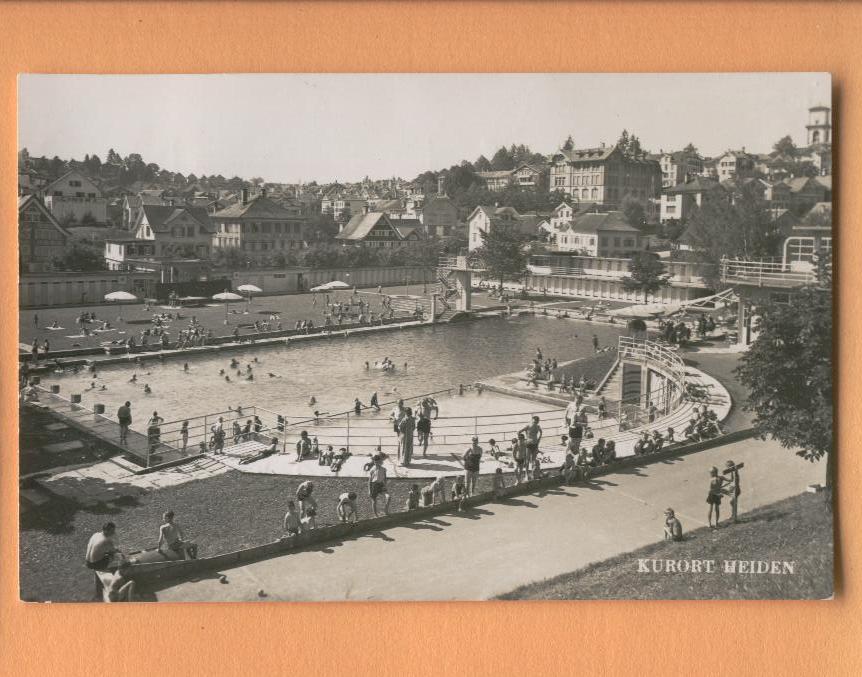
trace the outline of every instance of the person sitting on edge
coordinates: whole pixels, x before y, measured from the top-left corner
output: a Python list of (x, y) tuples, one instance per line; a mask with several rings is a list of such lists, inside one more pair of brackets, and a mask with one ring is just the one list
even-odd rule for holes
[(186, 559), (194, 559), (196, 556), (196, 547), (192, 544), (186, 543), (184, 539), (184, 535), (180, 526), (174, 522), (174, 515), (173, 511), (168, 511), (163, 514), (163, 523), (159, 529), (159, 536), (157, 548), (160, 553), (170, 560)]
[(302, 430), (300, 434), (300, 438), (296, 444), (296, 461), (300, 462), (311, 453), (311, 442), (308, 436), (308, 431)]
[(336, 511), (341, 522), (344, 523), (351, 521), (355, 523), (358, 519), (357, 504), (356, 506), (357, 495), (354, 491), (340, 494), (337, 506)]
[(598, 465), (604, 456), (606, 442), (604, 438), (600, 438), (592, 448), (590, 452), (587, 456), (590, 465), (593, 466)]
[(530, 479), (540, 479), (544, 477), (544, 472), (541, 467), (540, 456), (536, 455), (532, 462), (530, 473)]
[(672, 508), (665, 509), (664, 540), (679, 541), (683, 541), (683, 534), (682, 527)]
[(438, 502), (438, 497), (440, 502), (446, 502), (447, 498), (446, 496), (445, 479), (443, 476), (438, 476), (433, 482), (423, 487), (421, 491), (423, 504), (425, 507), (430, 506)]
[(675, 432), (673, 427), (668, 427), (667, 432), (665, 438), (668, 445), (675, 443)]
[(617, 458), (615, 447), (615, 441), (611, 440), (606, 443), (604, 450), (602, 461), (601, 461), (603, 465), (607, 465), (616, 462)]
[(110, 581), (104, 590), (104, 600), (109, 603), (122, 602), (132, 602), (134, 596), (135, 582), (128, 577), (129, 571), (131, 564), (126, 558), (121, 560)]
[(701, 438), (698, 433), (697, 421), (696, 418), (692, 417), (689, 422), (683, 433), (686, 441), (697, 441)]
[(654, 453), (662, 450), (664, 443), (664, 439), (659, 431), (656, 429), (653, 433), (652, 440), (654, 447)]
[(287, 506), (287, 511), (283, 520), (283, 531), (286, 536), (292, 536), (300, 534), (303, 531), (299, 513), (296, 510), (295, 503), (293, 500), (289, 500)]
[(466, 487), (463, 475), (457, 475), (451, 489), (451, 500), (458, 502), (457, 510), (462, 512), (464, 500), (466, 497)]
[(420, 489), (418, 484), (412, 484), (407, 496), (406, 505), (406, 510), (408, 511), (420, 508)]
[(271, 440), (270, 446), (256, 454), (240, 461), (239, 464), (248, 464), (268, 457), (277, 453), (278, 449), (278, 438), (274, 437)]
[(119, 548), (116, 537), (116, 525), (112, 522), (108, 522), (103, 525), (102, 530), (93, 534), (88, 543), (85, 556), (85, 566), (95, 571), (107, 571), (112, 558), (116, 554), (120, 554)]
[(569, 485), (573, 484), (576, 480), (577, 476), (577, 467), (576, 463), (577, 459), (577, 451), (568, 445), (565, 458), (561, 471), (565, 482)]
[(655, 445), (648, 431), (644, 431), (642, 434), (642, 454), (652, 454), (655, 450)]
[(589, 480), (591, 473), (591, 456), (585, 447), (579, 451), (576, 462), (578, 474), (578, 478), (583, 481)]

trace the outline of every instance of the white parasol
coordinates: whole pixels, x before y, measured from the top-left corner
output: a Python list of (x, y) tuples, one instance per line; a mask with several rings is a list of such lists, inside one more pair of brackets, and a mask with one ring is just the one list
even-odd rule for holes
[(138, 300), (134, 294), (124, 291), (117, 291), (106, 294), (104, 297), (106, 301), (131, 301)]
[(225, 301), (225, 324), (228, 324), (228, 308), (229, 302), (234, 301), (239, 301), (243, 300), (243, 297), (237, 294), (230, 292), (226, 291), (213, 295), (212, 299), (219, 301)]

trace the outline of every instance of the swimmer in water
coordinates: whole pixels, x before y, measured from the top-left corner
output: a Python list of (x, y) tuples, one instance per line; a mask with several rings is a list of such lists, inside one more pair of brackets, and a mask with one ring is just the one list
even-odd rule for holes
[(153, 391), (152, 390), (149, 385), (150, 384), (145, 384), (144, 388), (144, 392), (145, 394), (149, 394)]
[(96, 385), (94, 381), (91, 381), (91, 383), (87, 388), (86, 390), (94, 390), (96, 387)]
[(239, 363), (238, 362), (235, 358), (232, 358), (230, 363), (230, 367), (232, 368), (236, 368), (237, 367)]
[(100, 388), (100, 391), (105, 391), (107, 390), (107, 386), (104, 384), (102, 384)]
[(254, 380), (254, 376), (253, 373), (249, 373), (247, 377), (246, 378), (247, 381), (252, 381)]
[(189, 367), (188, 363), (184, 363), (183, 369), (185, 373), (189, 371)]
[(226, 382), (231, 382), (230, 376), (229, 375), (225, 375), (225, 377), (224, 377)]
[(219, 374), (220, 376), (224, 376), (225, 375), (225, 371), (224, 369), (220, 369)]
[(365, 369), (367, 372), (370, 368), (370, 365), (368, 361), (366, 361), (365, 364)]
[(128, 382), (131, 383), (136, 383), (137, 381), (137, 374), (135, 373), (134, 372), (131, 378), (130, 378)]
[[(311, 396), (309, 400), (308, 405), (311, 407), (313, 407), (317, 402), (316, 398), (313, 396)], [(314, 413), (317, 414), (317, 412)]]
[(259, 361), (257, 357), (254, 357), (253, 360), (253, 362), (258, 363)]
[(281, 377), (271, 372), (268, 372), (268, 377), (273, 378), (278, 378)]

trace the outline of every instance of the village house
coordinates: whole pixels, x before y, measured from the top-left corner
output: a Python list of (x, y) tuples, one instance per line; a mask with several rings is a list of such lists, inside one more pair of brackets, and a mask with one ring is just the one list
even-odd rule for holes
[(744, 147), (740, 150), (729, 150), (716, 159), (716, 167), (717, 177), (720, 182), (729, 179), (735, 178), (740, 174), (744, 172), (753, 170), (756, 162), (756, 156), (747, 153)]
[(215, 213), (210, 216), (214, 229), (212, 244), (215, 249), (236, 248), (249, 253), (258, 253), (282, 251), (302, 248), (306, 245), (307, 233), (307, 218), (301, 214), (302, 209), (298, 205), (291, 208), (286, 207), (268, 198), (265, 191), (250, 200), (247, 189), (243, 189), (240, 200), (226, 208)]
[(486, 206), (481, 206), (476, 207), (467, 219), (468, 243), (468, 250), (473, 251), (483, 245), (482, 232), (489, 233), (496, 227), (510, 227), (530, 239), (544, 239), (545, 234), (548, 230), (548, 219), (538, 214), (520, 214), (514, 207)]
[(388, 248), (415, 243), (420, 240), (421, 225), (417, 221), (412, 223), (398, 220), (390, 220), (385, 213), (367, 211), (354, 215), (335, 239), (343, 245), (358, 245), (377, 248)]
[(447, 237), (455, 234), (459, 226), (458, 209), (452, 200), (446, 195), (438, 195), (427, 200), (422, 209), (422, 221), (426, 235), (432, 237)]
[(510, 184), (512, 176), (512, 170), (496, 170), (494, 171), (483, 171), (475, 172), (476, 176), (487, 190), (495, 192), (499, 192), (505, 190)]
[(213, 228), (206, 210), (200, 207), (164, 205), (143, 205), (134, 228), (136, 240), (151, 241), (155, 244), (153, 255), (157, 257), (172, 258), (188, 258), (209, 259), (212, 251)]
[(683, 150), (674, 152), (660, 152), (658, 159), (662, 173), (662, 188), (671, 188), (687, 182), (690, 178), (703, 172), (703, 158), (696, 152)]
[(45, 186), (41, 192), (45, 205), (60, 224), (73, 223), (80, 223), (88, 221), (104, 224), (107, 220), (107, 201), (98, 187), (94, 182), (76, 170), (71, 170)]
[(652, 200), (658, 196), (662, 183), (661, 169), (658, 162), (644, 157), (635, 158), (622, 153), (616, 145), (610, 146), (603, 145), (597, 148), (573, 149), (561, 149), (551, 157), (550, 180), (550, 190), (562, 191), (581, 204), (618, 205), (628, 196), (646, 201)]
[(560, 224), (554, 228), (553, 242), (557, 251), (578, 253), (585, 256), (619, 258), (627, 258), (645, 249), (648, 241), (638, 229), (626, 223), (622, 211), (611, 211), (602, 213), (593, 212), (576, 215), (570, 221)]
[(40, 199), (33, 194), (18, 197), (18, 211), (19, 271), (23, 273), (48, 271), (53, 269), (53, 260), (64, 254), (69, 234), (58, 222)]
[(660, 222), (664, 223), (669, 221), (676, 220), (682, 221), (687, 219), (695, 209), (701, 206), (707, 195), (725, 195), (725, 189), (717, 181), (699, 176), (696, 176), (690, 180), (667, 189), (662, 192), (660, 204)]

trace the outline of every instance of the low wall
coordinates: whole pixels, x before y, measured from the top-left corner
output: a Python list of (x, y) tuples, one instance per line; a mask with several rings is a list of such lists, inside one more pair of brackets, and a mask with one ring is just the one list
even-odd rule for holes
[[(320, 544), (339, 539), (358, 536), (452, 512), (456, 503), (448, 502), (442, 504), (365, 520), (350, 524), (338, 524), (322, 527), (294, 536), (287, 537), (262, 545), (194, 560), (170, 561), (132, 565), (129, 575), (141, 584), (148, 584), (196, 575), (204, 571), (227, 568), (299, 550), (308, 546)], [(750, 428), (729, 433), (720, 437), (687, 445), (672, 446), (665, 450), (646, 456), (635, 456), (621, 459), (612, 465), (594, 469), (592, 478), (613, 473), (621, 469), (644, 466), (756, 436), (756, 429)], [(563, 483), (562, 475), (555, 475), (505, 488), (502, 493), (502, 499), (529, 494), (540, 489), (558, 486)], [(464, 507), (473, 507), (498, 500), (491, 491), (464, 499)]]

